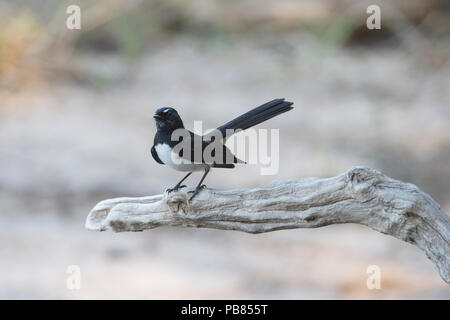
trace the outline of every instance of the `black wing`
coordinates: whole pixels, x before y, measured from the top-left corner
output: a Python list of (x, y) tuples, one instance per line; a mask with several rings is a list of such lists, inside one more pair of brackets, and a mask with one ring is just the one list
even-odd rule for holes
[(163, 164), (164, 166), (164, 163), (159, 159), (161, 158), (159, 158), (154, 146), (152, 146), (151, 151), (152, 156), (156, 162), (160, 163), (158, 164)]
[[(186, 135), (184, 137), (180, 137), (178, 141), (170, 141), (171, 147), (176, 149), (175, 152), (177, 152), (180, 157), (194, 163), (207, 163), (215, 167), (224, 168), (234, 168), (234, 163), (246, 163), (238, 159), (237, 159), (227, 147), (220, 141), (208, 141), (204, 139), (204, 137), (198, 135), (186, 129)], [(211, 158), (207, 159), (204, 159), (204, 151), (208, 146), (211, 153)], [(201, 146), (201, 154), (196, 156), (195, 146)], [(219, 155), (215, 155), (215, 151), (221, 149), (223, 158), (219, 160)], [(189, 148), (189, 152), (183, 152), (185, 147)], [(183, 141), (183, 138), (187, 138), (189, 141)], [(179, 143), (184, 143), (183, 145), (179, 145)]]
[[(202, 162), (212, 164), (213, 167), (222, 168), (235, 168), (234, 163), (246, 163), (240, 160), (235, 157), (231, 150), (226, 147), (221, 141), (212, 141), (205, 139), (205, 137), (197, 135), (189, 131), (191, 138), (191, 142), (195, 141), (195, 139), (201, 140), (202, 148)], [(207, 147), (210, 147), (211, 153), (212, 158), (214, 159), (213, 163), (210, 162), (211, 158), (208, 162), (203, 157), (203, 153)], [(191, 145), (191, 161), (195, 162), (194, 155), (194, 147), (193, 142)], [(222, 159), (218, 158), (220, 156), (215, 154), (215, 151), (222, 149)], [(182, 158), (183, 156), (181, 153), (180, 155)]]

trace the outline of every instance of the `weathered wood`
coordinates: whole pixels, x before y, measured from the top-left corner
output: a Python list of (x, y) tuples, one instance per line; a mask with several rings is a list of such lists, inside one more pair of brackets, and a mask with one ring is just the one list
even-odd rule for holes
[(435, 264), (444, 280), (450, 284), (450, 218), (431, 197), (412, 184), (394, 180), (373, 169), (362, 167), (355, 167), (339, 176), (327, 179), (309, 178), (273, 182), (267, 187), (254, 189), (226, 190), (203, 189), (190, 204), (186, 188), (174, 193), (140, 198), (120, 198), (105, 200), (97, 204), (87, 217), (86, 229), (102, 231), (109, 229), (117, 232), (132, 231), (140, 231), (161, 226), (196, 227), (243, 231), (250, 233), (259, 233), (291, 228), (316, 228), (332, 224), (351, 223), (362, 224), (382, 233), (390, 235), (419, 247)]

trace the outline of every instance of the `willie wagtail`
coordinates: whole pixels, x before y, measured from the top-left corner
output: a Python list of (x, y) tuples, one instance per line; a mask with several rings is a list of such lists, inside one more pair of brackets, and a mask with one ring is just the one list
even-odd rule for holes
[[(175, 109), (169, 107), (157, 109), (154, 115), (156, 122), (157, 131), (154, 138), (154, 144), (151, 149), (151, 153), (155, 161), (178, 171), (189, 172), (178, 184), (166, 191), (170, 192), (175, 191), (183, 187), (181, 183), (195, 171), (204, 171), (203, 175), (189, 200), (192, 200), (202, 187), (202, 183), (209, 171), (211, 167), (218, 168), (234, 168), (236, 163), (246, 163), (237, 159), (225, 145), (225, 139), (239, 130), (244, 130), (261, 123), (278, 115), (293, 109), (292, 102), (285, 101), (284, 99), (275, 99), (251, 110), (244, 114), (226, 123), (215, 130), (213, 136), (211, 133), (203, 136), (199, 136), (184, 128), (182, 120)], [(213, 149), (209, 157), (204, 156), (204, 152), (206, 148)], [(188, 148), (178, 150), (175, 148), (180, 143)], [(194, 152), (200, 148), (195, 146), (201, 147), (201, 152)], [(222, 139), (214, 139), (219, 136)], [(213, 143), (215, 148), (211, 148)]]

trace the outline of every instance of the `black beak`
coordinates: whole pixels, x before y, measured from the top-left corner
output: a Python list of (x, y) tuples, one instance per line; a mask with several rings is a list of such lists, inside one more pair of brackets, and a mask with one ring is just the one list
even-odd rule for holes
[(164, 118), (161, 116), (156, 114), (152, 117), (157, 120), (161, 120)]

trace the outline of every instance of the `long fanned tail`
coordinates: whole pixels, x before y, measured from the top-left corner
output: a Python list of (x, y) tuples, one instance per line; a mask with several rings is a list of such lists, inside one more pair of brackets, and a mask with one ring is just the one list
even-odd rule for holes
[(293, 109), (292, 102), (285, 101), (285, 99), (275, 99), (251, 110), (240, 116), (217, 128), (221, 133), (224, 138), (226, 138), (227, 130), (234, 130), (234, 131), (239, 129), (244, 130), (251, 127), (259, 124), (276, 116)]

